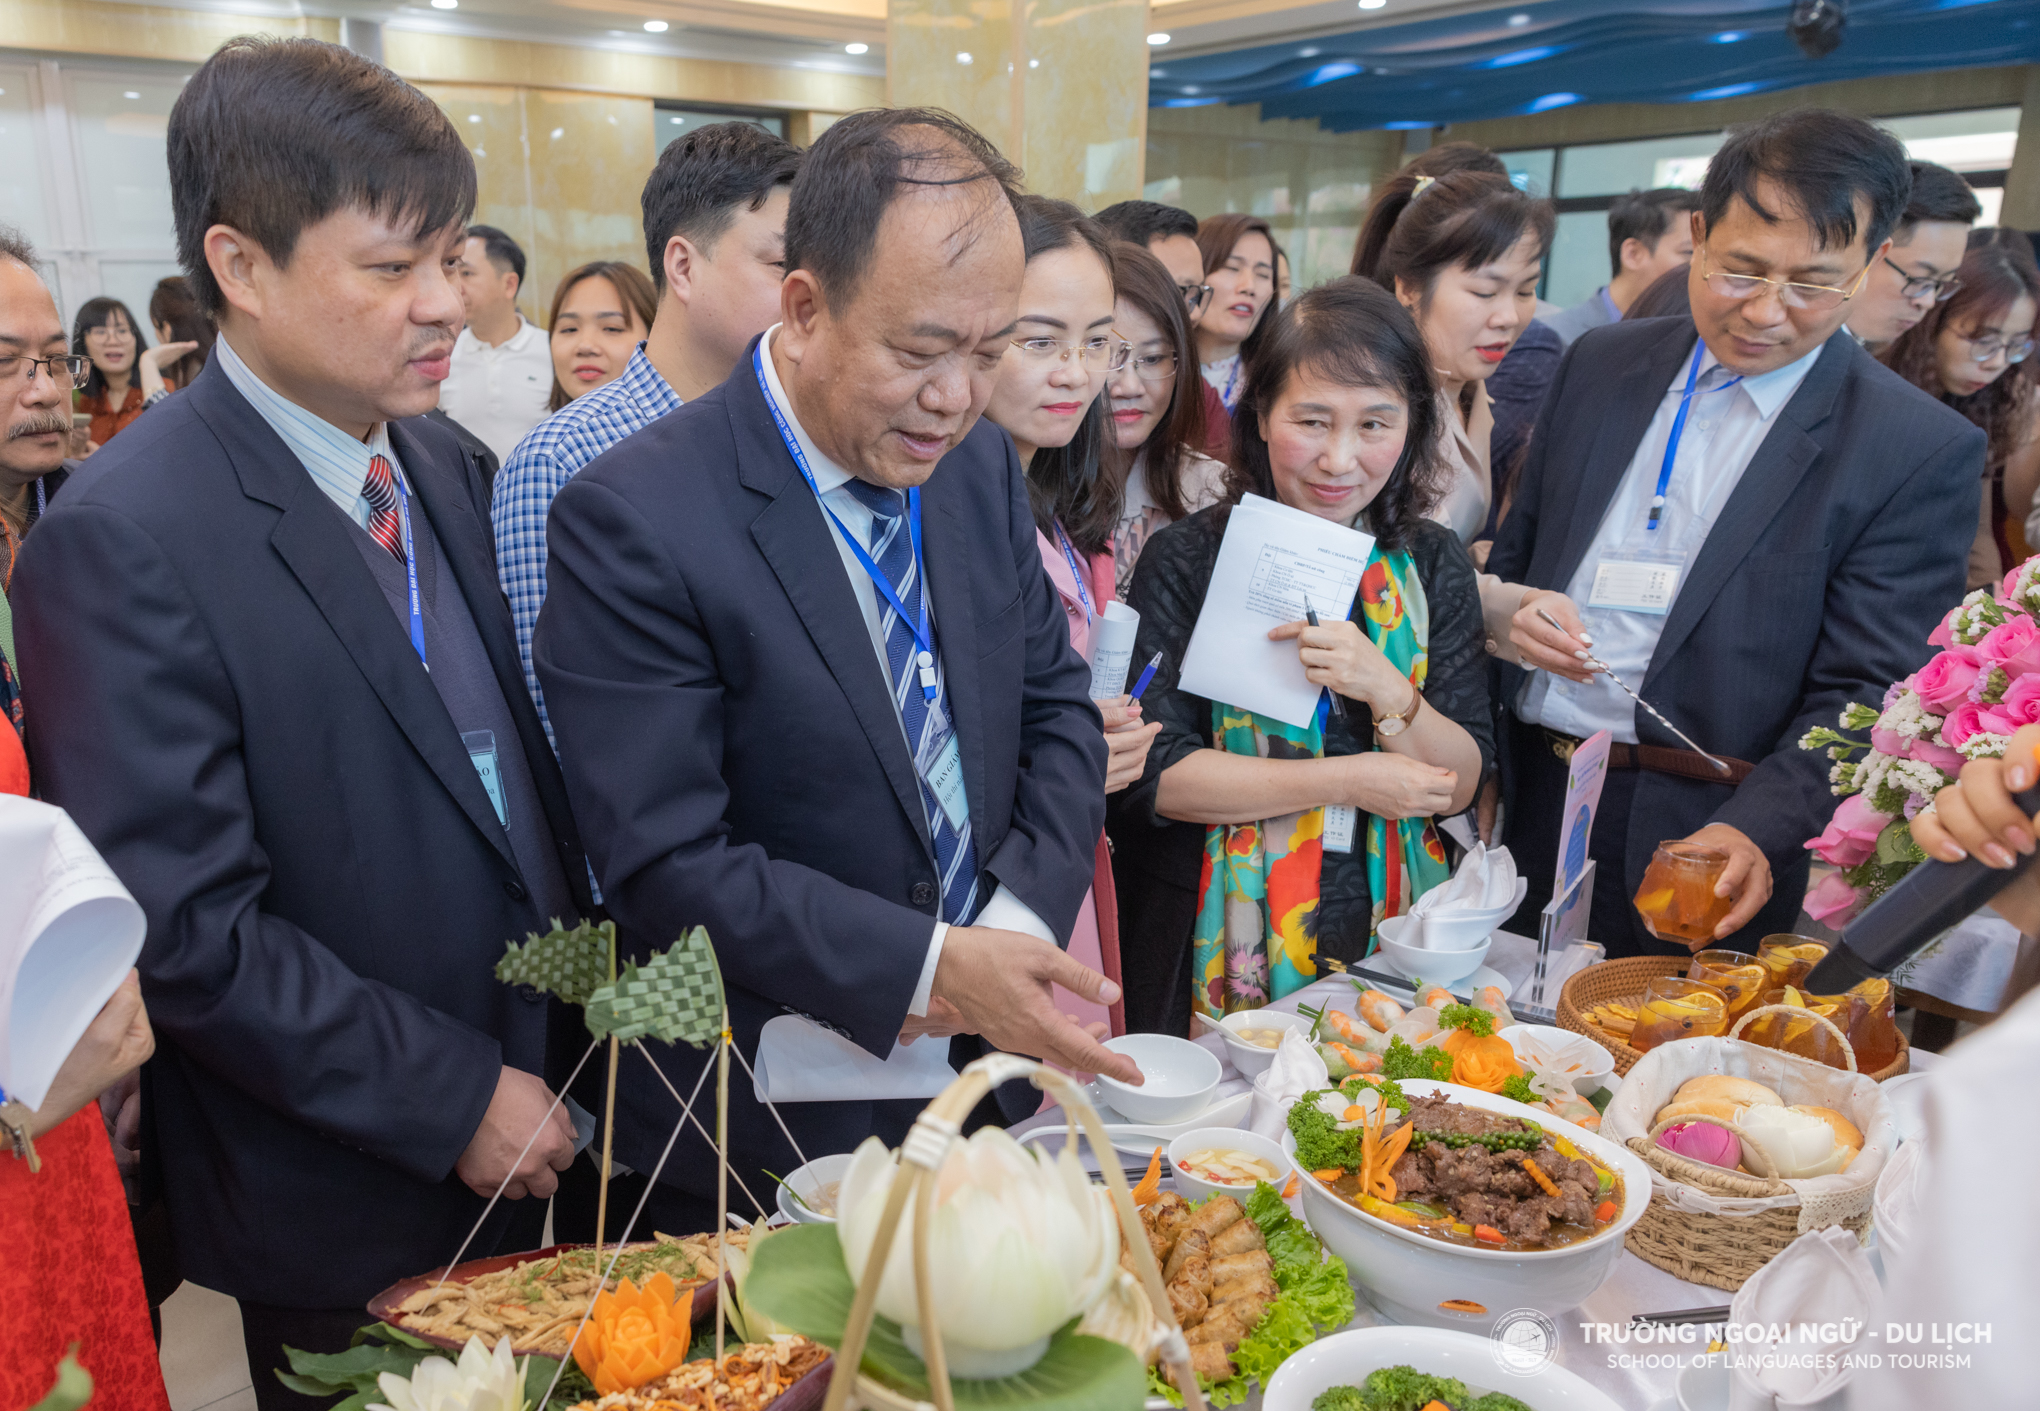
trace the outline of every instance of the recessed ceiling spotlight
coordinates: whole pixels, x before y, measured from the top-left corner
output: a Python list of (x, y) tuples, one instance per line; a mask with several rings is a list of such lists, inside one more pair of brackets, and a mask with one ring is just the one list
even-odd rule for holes
[(471, 113), (468, 116), (468, 122), (477, 124), (481, 122), (482, 118), (480, 114), (475, 114)]
[(668, 21), (654, 19), (643, 21), (643, 28), (645, 32), (654, 34), (665, 33), (669, 28)]
[(1509, 16), (1507, 22), (1510, 27), (1523, 27), (1529, 25), (1532, 21), (1532, 17), (1526, 13), (1517, 13)]
[(1308, 46), (1298, 50), (1298, 56), (1304, 58), (1312, 58), (1318, 56), (1322, 51), (1314, 46)]
[(967, 51), (959, 51), (956, 55), (956, 62), (962, 65), (969, 65), (973, 63), (973, 55)]
[(1157, 32), (1146, 35), (1146, 43), (1152, 47), (1159, 47), (1167, 45), (1171, 40), (1171, 35), (1165, 32)]
[(458, 8), (458, 0), (430, 0), (432, 8), (443, 10), (451, 10)]
[(123, 93), (124, 99), (133, 100), (139, 100), (141, 96), (140, 91), (128, 90)]
[(1358, 8), (1365, 10), (1376, 10), (1384, 7), (1388, 0), (1358, 0)]
[(1742, 41), (1746, 36), (1744, 32), (1729, 30), (1719, 32), (1712, 36), (1712, 42), (1719, 44), (1732, 44)]
[(1040, 60), (1037, 58), (1030, 58), (1029, 63), (1030, 69), (1038, 69), (1040, 66)]
[(844, 50), (847, 54), (855, 56), (866, 54), (869, 49), (868, 43), (854, 42), (846, 45)]

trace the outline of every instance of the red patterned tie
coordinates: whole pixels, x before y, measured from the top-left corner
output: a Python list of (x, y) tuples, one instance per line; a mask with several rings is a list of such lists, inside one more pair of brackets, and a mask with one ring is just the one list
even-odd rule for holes
[(391, 464), (383, 455), (372, 456), (362, 493), (371, 510), (368, 532), (401, 563), (406, 561), (398, 505), (398, 498)]

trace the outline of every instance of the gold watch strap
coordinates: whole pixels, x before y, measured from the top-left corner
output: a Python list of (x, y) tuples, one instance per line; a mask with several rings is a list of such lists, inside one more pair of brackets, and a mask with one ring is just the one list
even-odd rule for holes
[(42, 1165), (29, 1132), (35, 1115), (17, 1100), (11, 1099), (0, 1105), (0, 1131), (15, 1158), (27, 1161), (31, 1174), (39, 1173)]

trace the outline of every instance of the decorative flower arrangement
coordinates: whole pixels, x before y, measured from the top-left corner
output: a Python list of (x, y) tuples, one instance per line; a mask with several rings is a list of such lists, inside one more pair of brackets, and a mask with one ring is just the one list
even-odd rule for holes
[(478, 1336), (470, 1336), (456, 1363), (437, 1356), (422, 1359), (408, 1378), (384, 1371), (377, 1380), (387, 1404), (371, 1404), (367, 1411), (526, 1411), (525, 1374), (512, 1358), (510, 1337), (499, 1338), (492, 1355)]
[(1941, 651), (1914, 674), (1888, 688), (1880, 711), (1852, 702), (1838, 718), (1843, 730), (1870, 732), (1868, 745), (1821, 726), (1800, 740), (1801, 748), (1826, 750), (1833, 792), (1844, 797), (1824, 831), (1804, 846), (1839, 869), (1811, 892), (1804, 903), (1810, 916), (1837, 926), (1855, 916), (1926, 858), (1911, 837), (1910, 820), (1942, 788), (1953, 783), (1966, 760), (2001, 757), (2018, 727), (2040, 722), (2040, 555), (2011, 570), (1995, 594), (1979, 588), (1951, 610), (1927, 640)]
[(598, 1293), (574, 1350), (575, 1360), (599, 1392), (604, 1395), (637, 1388), (686, 1362), (692, 1336), (691, 1319), (692, 1299), (676, 1305), (676, 1290), (669, 1276), (662, 1271), (647, 1279), (641, 1290), (624, 1278), (617, 1290)]

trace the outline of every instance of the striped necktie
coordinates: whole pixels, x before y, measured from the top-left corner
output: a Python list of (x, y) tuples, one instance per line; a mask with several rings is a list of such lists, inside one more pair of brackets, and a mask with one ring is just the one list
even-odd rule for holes
[[(894, 703), (912, 753), (941, 878), (942, 919), (952, 924), (967, 924), (976, 911), (977, 866), (969, 819), (954, 827), (928, 780), (954, 733), (947, 714), (946, 684), (939, 656), (936, 662), (937, 699), (929, 703), (921, 687), (918, 663), (919, 646), (910, 623), (881, 595), (881, 624)], [(846, 488), (872, 512), (869, 553), (916, 622), (922, 613), (922, 592), (902, 492), (852, 478)]]
[(371, 459), (361, 494), (371, 509), (368, 531), (400, 564), (406, 562), (393, 470), (388, 458), (376, 454)]

